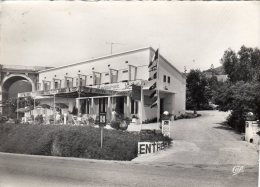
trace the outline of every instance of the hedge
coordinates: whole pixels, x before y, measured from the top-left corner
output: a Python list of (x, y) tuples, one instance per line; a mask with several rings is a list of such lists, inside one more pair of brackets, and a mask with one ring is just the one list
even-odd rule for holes
[(0, 124), (0, 151), (5, 152), (27, 154), (39, 155), (86, 158), (93, 159), (118, 160), (131, 160), (137, 156), (137, 147), (138, 141), (167, 141), (170, 145), (171, 139), (162, 135), (161, 133), (155, 131), (138, 133), (116, 130), (104, 129), (104, 141), (102, 150), (100, 147), (100, 129), (88, 126), (45, 125), (35, 125), (13, 124)]

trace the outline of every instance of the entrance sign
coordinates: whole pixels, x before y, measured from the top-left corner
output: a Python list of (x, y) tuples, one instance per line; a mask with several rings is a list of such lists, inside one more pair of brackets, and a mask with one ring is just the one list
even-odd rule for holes
[(168, 120), (162, 120), (162, 133), (165, 137), (166, 136), (170, 137), (170, 122), (172, 121)]
[(157, 141), (159, 142), (138, 142), (138, 154), (145, 154), (159, 152), (157, 151), (163, 150), (168, 147), (168, 144), (167, 143), (162, 141)]
[(100, 113), (99, 116), (99, 126), (105, 126), (106, 124), (106, 113)]

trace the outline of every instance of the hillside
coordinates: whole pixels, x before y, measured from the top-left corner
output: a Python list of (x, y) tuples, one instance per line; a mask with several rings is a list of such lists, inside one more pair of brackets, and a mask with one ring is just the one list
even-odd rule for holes
[[(224, 75), (225, 73), (223, 66), (220, 66), (213, 69), (213, 70), (216, 76), (217, 75)], [(205, 73), (211, 73), (212, 70), (210, 69), (203, 71)]]

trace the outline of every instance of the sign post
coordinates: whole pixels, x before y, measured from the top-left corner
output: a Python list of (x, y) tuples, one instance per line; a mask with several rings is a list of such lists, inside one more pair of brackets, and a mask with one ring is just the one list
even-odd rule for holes
[(101, 150), (103, 146), (103, 131), (104, 127), (106, 124), (106, 113), (100, 113), (99, 116), (99, 126), (101, 129)]
[(166, 136), (170, 137), (170, 120), (162, 120), (162, 133), (165, 137)]

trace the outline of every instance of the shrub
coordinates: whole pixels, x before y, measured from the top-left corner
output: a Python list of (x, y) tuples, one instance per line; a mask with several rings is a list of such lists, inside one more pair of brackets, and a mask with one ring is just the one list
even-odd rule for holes
[(1, 114), (0, 119), (0, 123), (4, 123), (4, 122), (8, 121), (8, 117), (6, 116), (2, 116)]
[(120, 125), (120, 121), (111, 121), (110, 124), (111, 127), (117, 130), (119, 130)]
[(157, 122), (157, 117), (149, 119), (148, 119), (144, 121), (143, 120), (143, 124), (153, 123)]
[(35, 118), (35, 122), (38, 124), (42, 124), (44, 120), (43, 121), (43, 116), (41, 115), (37, 115)]
[(88, 126), (45, 125), (34, 125), (0, 124), (0, 151), (6, 152), (41, 155), (48, 155), (70, 157), (76, 157), (97, 159), (118, 160), (131, 160), (137, 156), (137, 147), (138, 141), (167, 141), (168, 143), (172, 140), (167, 137), (165, 137), (159, 132), (147, 132), (137, 133), (122, 131), (104, 129), (104, 140), (102, 150), (100, 147), (100, 129)]
[(190, 119), (195, 118), (201, 116), (201, 114), (197, 114), (196, 112), (196, 114), (192, 113), (187, 113), (187, 112), (184, 114), (180, 114), (182, 115), (176, 116), (175, 115), (174, 120), (183, 119)]

